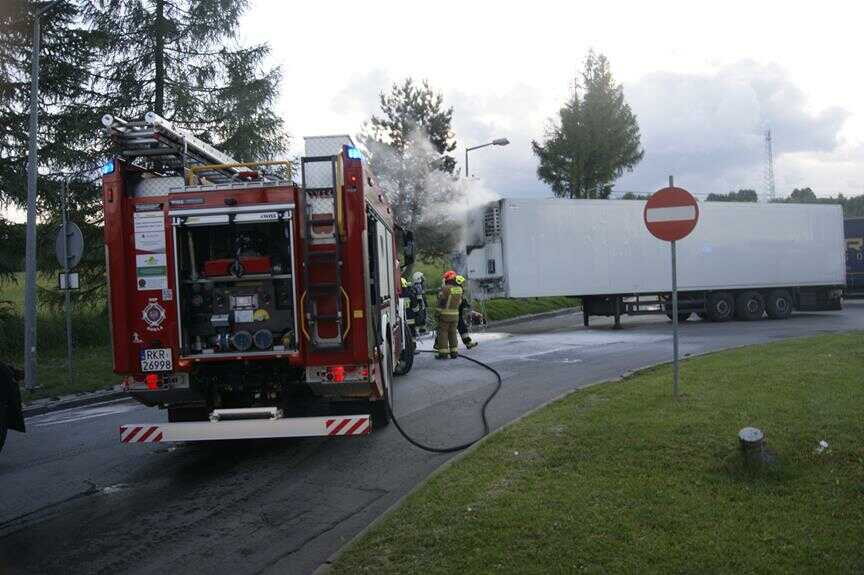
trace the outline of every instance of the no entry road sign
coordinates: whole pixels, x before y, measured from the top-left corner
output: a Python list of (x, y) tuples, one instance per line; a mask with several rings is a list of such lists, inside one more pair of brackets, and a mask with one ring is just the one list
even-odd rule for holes
[(681, 188), (671, 186), (659, 190), (652, 195), (646, 203), (643, 216), (646, 226), (650, 233), (659, 239), (666, 241), (676, 241), (682, 239), (691, 233), (698, 221), (699, 215), (699, 209), (696, 199), (688, 192)]
[[(679, 397), (679, 370), (678, 359), (679, 355), (678, 332), (679, 311), (678, 306), (676, 242), (690, 234), (697, 224), (699, 217), (699, 209), (695, 198), (686, 190), (674, 186), (673, 177), (669, 176), (669, 187), (658, 190), (646, 202), (643, 214), (645, 224), (650, 233), (659, 239), (670, 242), (671, 266), (671, 309), (667, 309), (673, 324), (673, 396)], [(689, 316), (691, 312), (687, 311), (685, 315)]]

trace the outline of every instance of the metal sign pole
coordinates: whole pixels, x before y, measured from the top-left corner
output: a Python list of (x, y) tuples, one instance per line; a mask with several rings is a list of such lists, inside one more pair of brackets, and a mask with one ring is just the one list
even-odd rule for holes
[(24, 308), (25, 320), (25, 387), (27, 391), (34, 391), (37, 386), (36, 361), (37, 336), (36, 289), (36, 271), (37, 261), (36, 254), (37, 184), (37, 152), (39, 73), (40, 15), (36, 14), (33, 23), (33, 43), (31, 57), (31, 82), (27, 187), (27, 214), (25, 260), (25, 304)]
[(673, 394), (676, 398), (679, 394), (679, 356), (678, 325), (679, 321), (678, 312), (677, 275), (676, 248), (676, 241), (671, 241), (671, 248), (672, 284), (672, 299), (673, 343)]
[[(673, 333), (673, 396), (678, 398), (679, 392), (679, 357), (678, 324), (679, 320), (678, 313), (677, 272), (676, 242), (674, 239), (671, 243), (671, 263), (672, 285), (672, 311)], [(669, 188), (674, 187), (673, 176), (669, 175)]]
[(68, 383), (71, 387), (74, 379), (73, 362), (72, 328), (70, 282), (69, 249), (69, 244), (70, 236), (68, 226), (67, 208), (68, 178), (64, 178), (61, 197), (62, 201), (62, 225), (64, 241), (63, 240), (64, 279), (63, 285), (64, 293), (64, 305), (66, 320), (67, 360), (67, 373)]

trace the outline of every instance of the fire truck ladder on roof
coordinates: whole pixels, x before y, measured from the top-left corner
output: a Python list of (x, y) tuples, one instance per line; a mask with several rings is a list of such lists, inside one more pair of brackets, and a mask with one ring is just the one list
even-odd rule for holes
[[(305, 157), (301, 160), (303, 212), (304, 216), (303, 267), (304, 286), (306, 290), (301, 298), (301, 305), (305, 302), (304, 319), (310, 329), (304, 333), (313, 349), (343, 349), (346, 337), (350, 329), (350, 318), (345, 318), (345, 310), (349, 308), (348, 296), (341, 283), (343, 263), (340, 244), (344, 233), (344, 223), (342, 215), (342, 175), (341, 156), (320, 156), (316, 157)], [(328, 335), (322, 335), (322, 326), (329, 326)]]
[(161, 171), (174, 172), (186, 178), (187, 169), (193, 169), (195, 176), (203, 180), (218, 184), (233, 182), (244, 173), (255, 173), (246, 166), (183, 129), (176, 127), (169, 121), (152, 112), (148, 112), (141, 121), (126, 121), (108, 114), (102, 116), (102, 123), (111, 139), (119, 149), (119, 154), (131, 161), (135, 159), (146, 160)]

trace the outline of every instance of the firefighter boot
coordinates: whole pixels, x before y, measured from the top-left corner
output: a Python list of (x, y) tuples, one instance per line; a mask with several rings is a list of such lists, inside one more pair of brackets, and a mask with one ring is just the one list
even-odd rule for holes
[(448, 359), (450, 350), (447, 331), (446, 330), (447, 325), (440, 325), (436, 335), (436, 339), (432, 349), (436, 352), (436, 359)]
[(473, 341), (471, 337), (466, 335), (462, 339), (463, 344), (465, 345), (466, 349), (471, 349), (477, 346), (478, 344), (477, 342)]

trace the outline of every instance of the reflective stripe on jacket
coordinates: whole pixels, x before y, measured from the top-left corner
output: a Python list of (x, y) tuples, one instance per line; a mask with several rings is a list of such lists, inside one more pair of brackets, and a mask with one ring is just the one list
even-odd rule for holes
[(440, 316), (447, 318), (458, 319), (459, 309), (462, 299), (463, 290), (461, 287), (452, 285), (444, 285), (438, 295), (438, 312)]

